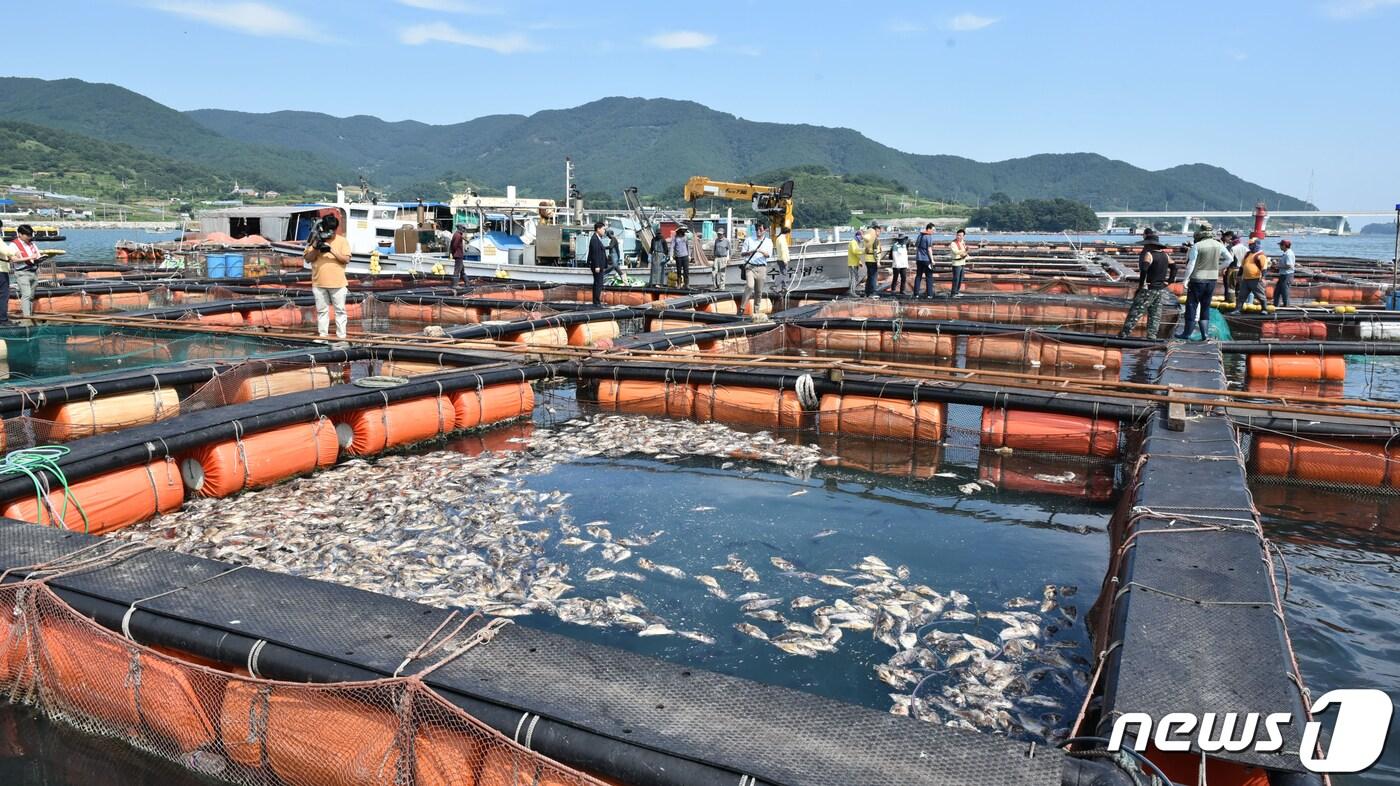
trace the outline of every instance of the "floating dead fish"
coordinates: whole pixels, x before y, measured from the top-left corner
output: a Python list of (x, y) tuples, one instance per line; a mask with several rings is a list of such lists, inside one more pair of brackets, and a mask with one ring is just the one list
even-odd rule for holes
[(768, 559), (772, 565), (782, 571), (792, 571), (796, 570), (796, 566), (791, 562), (779, 556), (772, 556)]
[(794, 609), (803, 609), (821, 605), (824, 601), (820, 599), (804, 595), (796, 598), (791, 602), (790, 607)]
[(711, 645), (716, 643), (715, 638), (702, 632), (696, 631), (677, 631), (677, 635), (682, 637), (702, 644)]
[(741, 577), (744, 582), (757, 583), (761, 580), (758, 574), (752, 567), (745, 567), (741, 572)]
[(795, 497), (804, 495), (808, 493), (808, 489), (802, 489), (795, 491), (788, 495), (790, 497)]
[(815, 540), (825, 538), (838, 533), (838, 530), (834, 529), (823, 529), (814, 534), (810, 539)]
[(691, 512), (706, 512), (716, 510), (716, 508), (711, 506), (698, 506), (691, 508)]
[(756, 611), (764, 609), (769, 609), (782, 603), (782, 598), (766, 598), (750, 599), (741, 606), (741, 611), (746, 612)]
[(734, 625), (734, 628), (747, 635), (760, 640), (768, 641), (769, 637), (764, 631), (753, 625), (748, 623), (739, 623)]
[(977, 483), (965, 483), (958, 486), (960, 492), (965, 495), (971, 495), (980, 492), (983, 488)]
[(661, 636), (668, 635), (673, 635), (675, 632), (663, 624), (655, 623), (647, 626), (638, 632), (638, 636), (643, 637)]
[(586, 572), (584, 577), (586, 581), (593, 582), (609, 580), (616, 577), (618, 575), (616, 571), (599, 568), (591, 568)]
[(828, 586), (846, 588), (851, 588), (855, 586), (839, 578), (825, 574), (817, 576), (819, 582)]

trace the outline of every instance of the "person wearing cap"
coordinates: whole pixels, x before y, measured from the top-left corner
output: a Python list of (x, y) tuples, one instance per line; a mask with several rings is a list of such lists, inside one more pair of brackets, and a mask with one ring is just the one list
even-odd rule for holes
[[(916, 242), (915, 251), (915, 257), (916, 269), (913, 286), (913, 294), (915, 298), (924, 297), (931, 298), (933, 294), (933, 271), (932, 267), (933, 257), (933, 244), (934, 224), (929, 222), (921, 232)], [(921, 296), (919, 290), (921, 278), (925, 286), (925, 294)]]
[[(38, 276), (38, 266), (44, 257), (33, 241), (34, 232), (30, 225), (22, 224), (17, 227), (15, 239), (9, 246), (9, 264), (12, 268), (12, 275), (20, 296), (22, 317), (28, 318), (32, 316), (34, 293)], [(6, 319), (8, 319), (8, 300), (6, 302)]]
[(847, 256), (849, 279), (847, 297), (856, 297), (860, 277), (861, 261), (863, 245), (863, 236), (861, 230), (856, 230), (847, 246)]
[(1232, 259), (1229, 250), (1207, 229), (1200, 229), (1193, 235), (1194, 243), (1189, 254), (1184, 278), (1187, 299), (1177, 338), (1181, 340), (1189, 340), (1199, 324), (1203, 341), (1209, 339), (1209, 311), (1221, 266)]
[(1156, 232), (1144, 235), (1142, 242), (1143, 250), (1139, 260), (1139, 282), (1122, 327), (1118, 334), (1119, 338), (1129, 336), (1145, 312), (1147, 315), (1147, 338), (1157, 340), (1160, 323), (1162, 299), (1170, 282), (1175, 278), (1176, 266)]
[(731, 243), (724, 230), (717, 230), (717, 236), (714, 244), (712, 264), (713, 268), (713, 288), (718, 289), (724, 288), (724, 274), (731, 252)]
[(1222, 240), (1231, 256), (1222, 272), (1223, 292), (1223, 298), (1225, 302), (1233, 302), (1239, 286), (1239, 273), (1240, 265), (1248, 251), (1246, 245), (1242, 242), (1237, 233), (1228, 229), (1222, 236)]
[(760, 223), (756, 225), (752, 245), (746, 244), (746, 256), (743, 267), (745, 284), (738, 306), (739, 315), (743, 315), (752, 300), (753, 306), (753, 318), (756, 322), (761, 319), (760, 307), (763, 302), (768, 262), (773, 253), (773, 246), (771, 240), (765, 236), (765, 225)]
[(653, 227), (651, 245), (649, 250), (650, 272), (648, 283), (650, 287), (661, 287), (665, 282), (665, 271), (669, 251), (667, 242), (661, 232), (659, 227)]
[(682, 226), (677, 228), (672, 241), (672, 257), (676, 267), (677, 277), (679, 286), (683, 288), (689, 288), (689, 270), (691, 258), (691, 238), (687, 227)]
[(1292, 242), (1287, 239), (1282, 239), (1278, 242), (1282, 252), (1274, 263), (1277, 279), (1272, 297), (1272, 302), (1275, 307), (1291, 307), (1290, 291), (1296, 268), (1296, 257), (1292, 247)]
[(863, 235), (862, 256), (866, 269), (865, 296), (872, 298), (876, 297), (876, 286), (878, 277), (880, 250), (880, 226), (873, 221)]
[(952, 281), (950, 291), (950, 297), (961, 297), (961, 289), (965, 272), (965, 266), (969, 256), (968, 248), (966, 242), (966, 234), (964, 229), (959, 229), (955, 234), (954, 240), (950, 243), (949, 248), (952, 270)]
[(1268, 265), (1268, 259), (1262, 250), (1262, 238), (1255, 237), (1250, 242), (1247, 253), (1241, 263), (1241, 280), (1236, 307), (1231, 313), (1237, 314), (1241, 312), (1244, 306), (1254, 300), (1261, 306), (1265, 304), (1267, 297), (1263, 283), (1263, 273)]
[(465, 272), (466, 240), (466, 225), (457, 224), (449, 242), (449, 253), (454, 262), (451, 285), (466, 287), (467, 283)]
[(602, 305), (602, 294), (605, 272), (609, 265), (608, 244), (605, 239), (606, 222), (599, 220), (594, 223), (593, 232), (590, 238), (587, 255), (587, 263), (592, 275), (592, 304), (597, 305)]

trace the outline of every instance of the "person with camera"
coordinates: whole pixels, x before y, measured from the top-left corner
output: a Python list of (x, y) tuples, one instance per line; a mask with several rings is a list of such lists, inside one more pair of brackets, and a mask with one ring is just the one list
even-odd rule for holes
[(594, 305), (602, 305), (602, 294), (605, 274), (610, 265), (609, 253), (608, 249), (609, 243), (604, 239), (607, 227), (606, 223), (600, 220), (594, 222), (594, 231), (589, 243), (587, 258), (587, 263), (592, 274), (592, 301)]
[(303, 257), (312, 264), (312, 289), (316, 307), (318, 334), (323, 337), (328, 335), (330, 309), (334, 308), (335, 314), (336, 336), (341, 339), (346, 338), (347, 326), (346, 300), (348, 284), (345, 270), (351, 256), (349, 245), (345, 237), (336, 233), (340, 223), (336, 215), (326, 215), (313, 228)]
[(751, 302), (753, 311), (752, 316), (755, 321), (759, 321), (763, 318), (760, 312), (763, 302), (768, 262), (773, 253), (773, 244), (765, 234), (766, 224), (760, 223), (755, 226), (755, 233), (752, 243), (746, 243), (745, 251), (748, 255), (743, 266), (745, 285), (738, 304), (738, 311), (741, 316), (745, 314)]

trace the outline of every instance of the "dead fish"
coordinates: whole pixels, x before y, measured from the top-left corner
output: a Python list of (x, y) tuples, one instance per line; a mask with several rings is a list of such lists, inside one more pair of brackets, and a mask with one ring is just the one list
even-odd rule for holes
[(834, 529), (823, 529), (814, 534), (811, 539), (815, 541), (832, 535), (837, 534), (838, 530)]
[(716, 508), (711, 506), (696, 506), (691, 509), (692, 512), (706, 512), (716, 510)]
[(807, 494), (809, 490), (805, 489), (802, 489), (795, 491), (788, 495), (790, 497), (795, 497)]
[(560, 545), (569, 548), (579, 548), (581, 552), (589, 549), (597, 545), (596, 542), (584, 540), (577, 537), (571, 536), (565, 538), (560, 541)]
[(983, 488), (977, 483), (966, 483), (958, 485), (958, 490), (965, 495), (971, 495), (980, 492)]
[(638, 637), (647, 637), (669, 635), (673, 635), (674, 631), (662, 624), (658, 623), (654, 623), (647, 626), (638, 632)]
[(589, 569), (584, 576), (585, 580), (590, 582), (603, 581), (614, 578), (618, 575), (616, 571), (594, 567)]
[(1047, 613), (1056, 607), (1056, 589), (1055, 585), (1046, 584), (1043, 593), (1043, 599), (1039, 607), (1040, 613)]
[(688, 575), (682, 570), (673, 566), (662, 564), (655, 564), (654, 567), (656, 571), (676, 579), (685, 579)]
[(714, 578), (706, 575), (697, 575), (696, 579), (706, 587), (709, 593), (721, 599), (728, 599), (728, 594), (722, 589)]
[(745, 634), (760, 640), (769, 641), (769, 637), (764, 631), (749, 623), (739, 623), (734, 625), (734, 628)]
[(818, 576), (818, 582), (829, 586), (845, 588), (851, 588), (855, 586), (834, 576), (823, 574)]
[(772, 565), (782, 571), (793, 571), (797, 568), (793, 563), (779, 556), (773, 556), (768, 559)]
[(1014, 449), (1006, 446), (995, 448), (993, 452), (999, 455), (1010, 455), (1014, 453)]
[(790, 607), (794, 609), (803, 609), (821, 605), (824, 601), (821, 599), (803, 595), (796, 598), (791, 602)]
[(745, 612), (746, 615), (765, 621), (772, 622), (784, 622), (785, 620), (778, 612), (772, 609), (765, 609), (751, 612)]
[(877, 664), (874, 669), (878, 677), (885, 683), (897, 688), (901, 688), (917, 683), (919, 679), (916, 673), (907, 669), (893, 667), (886, 664)]
[(632, 557), (632, 552), (628, 549), (614, 543), (608, 543), (603, 548), (602, 553), (602, 557), (612, 563), (617, 563)]
[(998, 646), (987, 640), (968, 633), (963, 633), (962, 638), (970, 644), (988, 654), (994, 653), (998, 650)]
[(696, 642), (708, 645), (713, 645), (716, 641), (713, 637), (698, 631), (678, 631), (677, 635)]
[(764, 598), (752, 599), (741, 606), (741, 611), (746, 612), (757, 611), (765, 609), (769, 609), (782, 603), (782, 598), (768, 598)]
[(760, 581), (760, 577), (754, 569), (746, 566), (741, 573), (741, 577), (743, 581), (754, 583), (758, 583)]
[(1072, 482), (1077, 477), (1076, 473), (1070, 471), (1066, 471), (1061, 473), (1052, 475), (1040, 473), (1032, 475), (1035, 479), (1046, 483), (1061, 485)]
[(596, 522), (591, 524), (585, 525), (585, 530), (594, 537), (604, 541), (611, 541), (613, 538), (612, 533), (602, 525), (608, 522)]

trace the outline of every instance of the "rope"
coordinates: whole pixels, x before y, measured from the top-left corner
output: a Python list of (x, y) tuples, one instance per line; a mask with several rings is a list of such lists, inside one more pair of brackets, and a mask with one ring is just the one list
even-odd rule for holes
[(819, 409), (819, 398), (816, 392), (814, 381), (810, 372), (799, 376), (795, 383), (795, 389), (800, 404), (804, 410), (813, 411)]
[[(59, 464), (60, 459), (71, 452), (69, 448), (62, 446), (44, 446), (11, 451), (0, 459), (0, 475), (20, 474), (29, 478), (35, 490), (37, 524), (44, 524), (44, 512), (49, 512), (49, 525), (59, 527), (66, 521), (67, 506), (70, 499), (81, 516), (85, 535), (90, 530), (90, 521), (80, 502), (72, 492), (66, 476)], [(63, 489), (62, 500), (63, 505), (60, 511), (52, 511), (46, 488), (47, 480), (40, 475), (40, 471), (46, 471), (55, 478)]]
[(352, 384), (361, 387), (374, 389), (398, 387), (409, 383), (409, 379), (405, 377), (382, 375), (364, 377), (353, 382)]

